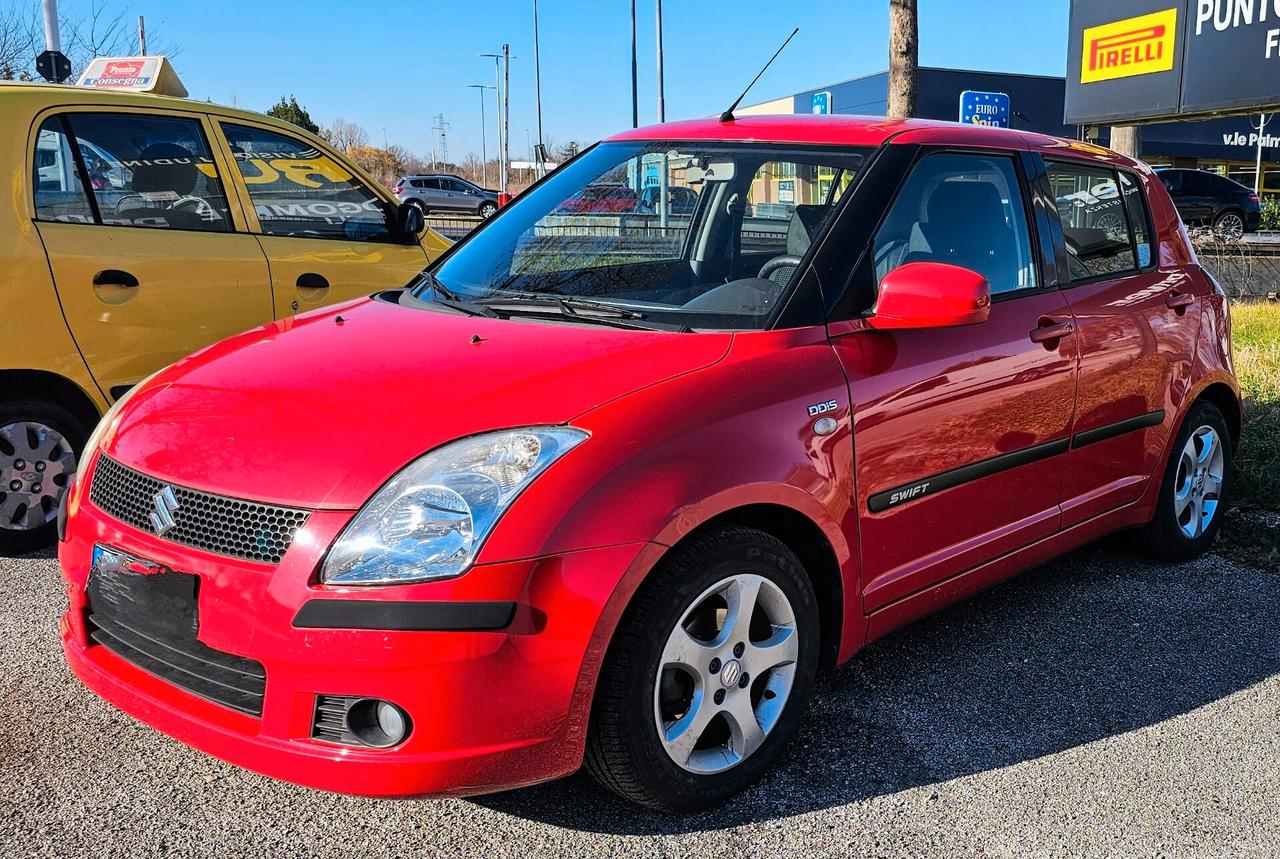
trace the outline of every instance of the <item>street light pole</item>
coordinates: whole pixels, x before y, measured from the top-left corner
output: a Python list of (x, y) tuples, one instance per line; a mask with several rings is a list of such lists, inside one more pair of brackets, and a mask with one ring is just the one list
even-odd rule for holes
[[(543, 147), (542, 118), (541, 105), (539, 30), (538, 21), (537, 0), (533, 0), (533, 11), (535, 62), (535, 90), (536, 112), (536, 125), (538, 145), (538, 153), (542, 153)], [(544, 159), (539, 156), (535, 159), (538, 163), (537, 175), (540, 179), (544, 174)]]
[(477, 89), (480, 97), (481, 138), (482, 158), (482, 183), (484, 187), (488, 188), (487, 157), (486, 139), (487, 133), (487, 125), (485, 117), (485, 90), (494, 88), (487, 85), (479, 84), (474, 84), (467, 87)]
[(510, 55), (509, 44), (503, 43), (503, 62), (504, 66), (503, 87), (502, 144), (503, 159), (502, 176), (502, 185), (501, 189), (504, 194), (509, 193), (509, 89)]
[(632, 122), (633, 128), (638, 127), (638, 73), (636, 0), (631, 0), (631, 73), (632, 95)]
[(50, 51), (61, 52), (60, 35), (56, 0), (42, 0), (43, 15), (46, 49)]
[[(655, 0), (656, 16), (656, 65), (657, 99), (657, 120), (660, 124), (665, 121), (663, 58), (663, 27), (662, 0)], [(668, 162), (665, 151), (659, 163), (659, 202), (658, 207), (660, 224), (665, 238), (665, 229), (668, 225), (668, 175)]]
[(656, 0), (655, 6), (656, 12), (656, 73), (657, 95), (657, 119), (659, 123), (665, 122), (664, 90), (663, 55), (663, 25), (662, 0)]
[(1263, 148), (1263, 139), (1266, 127), (1269, 121), (1268, 114), (1261, 113), (1257, 127), (1257, 141), (1255, 183), (1255, 194), (1260, 196), (1264, 185), (1263, 180), (1262, 162)]

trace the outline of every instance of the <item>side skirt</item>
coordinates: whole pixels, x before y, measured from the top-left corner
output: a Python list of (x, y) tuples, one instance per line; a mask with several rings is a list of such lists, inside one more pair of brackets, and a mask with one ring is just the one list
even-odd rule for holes
[(1143, 524), (1149, 519), (1150, 511), (1141, 499), (1123, 507), (1102, 514), (957, 575), (882, 607), (868, 616), (867, 643), (919, 618), (937, 611), (1026, 570), (1046, 562), (1114, 531)]

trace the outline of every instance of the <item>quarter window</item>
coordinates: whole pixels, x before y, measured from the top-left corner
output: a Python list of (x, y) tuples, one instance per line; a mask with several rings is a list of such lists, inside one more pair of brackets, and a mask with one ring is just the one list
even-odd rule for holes
[(1119, 177), (1125, 203), (1126, 214), (1131, 225), (1139, 268), (1145, 268), (1152, 263), (1153, 256), (1150, 227), (1142, 184), (1137, 178), (1126, 172), (1120, 170)]
[[(1106, 168), (1074, 163), (1050, 162), (1047, 169), (1063, 230), (1070, 276), (1073, 282), (1121, 274), (1137, 269), (1137, 265), (1127, 209), (1130, 204), (1121, 198), (1115, 172)], [(1150, 250), (1148, 237), (1147, 256), (1149, 261)]]
[[(68, 141), (61, 131), (62, 122), (54, 117), (43, 124), (37, 140), (36, 165), (36, 194), (38, 218), (72, 220), (118, 226), (222, 232), (231, 230), (225, 192), (199, 121), (189, 118), (117, 113), (77, 113), (64, 116), (74, 138)], [(93, 196), (89, 212), (84, 210), (86, 187)], [(73, 178), (81, 184), (79, 192), (74, 188)]]
[(263, 234), (275, 236), (372, 241), (390, 241), (386, 204), (343, 165), (309, 143), (275, 132), (253, 127), (223, 124), (222, 128), (247, 187)]
[(1036, 284), (1028, 222), (1019, 179), (1013, 161), (1009, 157), (942, 153), (928, 156), (913, 169), (876, 236), (874, 250), (877, 283), (891, 270), (911, 262), (940, 262), (967, 268), (986, 277), (993, 295), (1033, 288)]
[(60, 117), (51, 117), (43, 122), (38, 133), (33, 162), (33, 181), (36, 216), (38, 220), (80, 223), (95, 223), (95, 218), (85, 189), (86, 185)]

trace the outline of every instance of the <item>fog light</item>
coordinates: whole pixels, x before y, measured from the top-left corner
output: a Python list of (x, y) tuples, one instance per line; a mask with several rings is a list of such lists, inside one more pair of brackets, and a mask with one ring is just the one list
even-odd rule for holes
[(394, 703), (380, 699), (363, 697), (318, 695), (312, 729), (312, 738), (343, 745), (388, 748), (401, 744), (412, 732), (412, 723), (407, 713)]

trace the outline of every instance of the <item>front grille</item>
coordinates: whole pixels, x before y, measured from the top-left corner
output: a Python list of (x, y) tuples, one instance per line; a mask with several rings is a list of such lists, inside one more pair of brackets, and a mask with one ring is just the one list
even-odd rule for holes
[(92, 571), (86, 588), (88, 632), (92, 640), (141, 669), (198, 696), (250, 715), (261, 717), (265, 683), (265, 667), (258, 661), (214, 649), (198, 640), (197, 592), (199, 585), (197, 576), (170, 571), (149, 575)]
[[(309, 516), (309, 511), (236, 499), (172, 485), (173, 494), (179, 505), (172, 510), (174, 526), (162, 535), (163, 539), (226, 556), (273, 564), (280, 562), (299, 529), (304, 526)], [(156, 534), (151, 515), (156, 511), (156, 496), (166, 487), (166, 483), (128, 468), (104, 455), (100, 455), (95, 469), (89, 496), (94, 505), (115, 518), (144, 532)]]
[(312, 738), (327, 742), (345, 745), (362, 745), (348, 729), (346, 717), (347, 711), (358, 698), (347, 696), (317, 695), (313, 721)]

